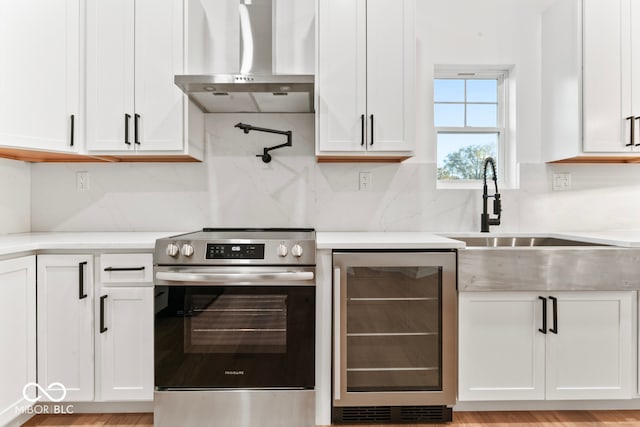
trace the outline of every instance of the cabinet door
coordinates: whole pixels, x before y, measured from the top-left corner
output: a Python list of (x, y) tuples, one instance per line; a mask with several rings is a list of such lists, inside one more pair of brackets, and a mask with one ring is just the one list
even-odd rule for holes
[(183, 94), (174, 83), (174, 75), (183, 73), (183, 0), (135, 0), (135, 113), (138, 117), (136, 150), (145, 151), (183, 150), (183, 118), (185, 103)]
[(101, 386), (102, 400), (111, 401), (138, 400), (153, 400), (153, 287), (105, 287), (96, 297), (96, 315), (97, 351), (100, 360), (99, 375)]
[[(622, 94), (630, 91), (630, 76), (627, 71), (630, 52), (623, 52), (622, 47), (628, 45), (630, 21), (628, 6), (630, 0), (584, 0), (583, 5), (584, 26), (583, 31), (583, 148), (585, 152), (629, 152), (632, 148), (624, 146), (630, 141), (630, 124), (624, 119), (630, 115), (630, 105), (623, 105)], [(628, 9), (623, 10), (625, 2)]]
[(458, 395), (460, 401), (481, 400), (539, 400), (545, 398), (545, 335), (538, 330), (542, 327), (542, 312), (543, 302), (537, 294), (516, 292), (501, 293), (497, 292), (483, 293), (464, 292), (459, 294), (459, 388)]
[[(625, 20), (623, 29), (629, 28), (630, 35), (630, 44), (626, 47), (623, 43), (623, 47), (630, 56), (629, 73), (628, 79), (633, 80), (628, 83), (631, 87), (629, 91), (623, 93), (623, 106), (628, 105), (630, 109), (628, 115), (640, 116), (640, 53), (640, 29), (637, 24), (640, 19), (640, 0), (623, 0), (623, 7), (626, 7), (626, 3), (629, 2), (629, 19)], [(640, 126), (636, 125), (635, 129), (636, 133), (636, 144), (640, 144)], [(624, 96), (631, 96), (630, 102), (624, 102)], [(635, 151), (640, 151), (637, 147)]]
[(412, 151), (415, 146), (412, 129), (414, 122), (414, 98), (415, 84), (414, 79), (415, 71), (415, 0), (367, 0), (367, 78), (368, 150), (379, 151)]
[(93, 263), (91, 255), (39, 255), (37, 269), (38, 284), (37, 295), (38, 355), (38, 382), (44, 386), (56, 382), (62, 383), (67, 391), (65, 401), (92, 401), (94, 394), (93, 307)]
[(133, 151), (134, 77), (134, 3), (129, 0), (87, 0), (87, 149), (95, 151), (108, 150), (125, 151)]
[[(0, 2), (0, 63), (4, 65), (0, 69), (0, 145), (32, 149), (68, 152), (76, 151), (81, 138), (80, 128), (83, 117), (79, 116), (80, 98), (80, 0), (22, 0)], [(74, 125), (74, 144), (71, 146), (72, 114)]]
[(552, 325), (558, 332), (548, 334), (547, 343), (547, 399), (577, 400), (584, 399), (623, 399), (632, 397), (632, 302), (633, 292), (568, 292), (554, 294), (557, 298), (557, 325)]
[[(4, 349), (0, 354), (0, 376), (1, 380), (0, 395), (0, 425), (6, 425), (15, 415), (14, 406), (26, 407), (29, 403), (24, 399), (23, 389), (29, 382), (36, 382), (36, 288), (35, 255), (21, 258), (13, 259), (0, 262), (0, 347)], [(30, 398), (35, 398), (35, 387), (27, 388)]]
[(318, 92), (318, 151), (362, 152), (366, 150), (366, 42), (366, 0), (328, 0), (319, 2), (319, 12), (318, 23), (319, 27)]

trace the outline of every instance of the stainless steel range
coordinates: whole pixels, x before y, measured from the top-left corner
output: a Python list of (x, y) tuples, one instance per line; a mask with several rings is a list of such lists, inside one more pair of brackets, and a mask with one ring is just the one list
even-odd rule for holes
[(156, 296), (155, 319), (155, 373), (154, 422), (156, 426), (193, 426), (252, 427), (258, 425), (266, 427), (303, 427), (315, 425), (315, 233), (313, 229), (209, 229), (157, 240), (154, 258)]

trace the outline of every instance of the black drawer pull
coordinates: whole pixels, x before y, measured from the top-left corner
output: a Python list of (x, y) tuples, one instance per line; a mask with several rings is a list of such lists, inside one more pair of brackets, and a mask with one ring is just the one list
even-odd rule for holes
[(131, 143), (129, 140), (129, 123), (131, 116), (130, 114), (126, 114), (125, 112), (125, 130), (124, 143), (127, 145), (131, 145)]
[(86, 260), (85, 262), (80, 262), (79, 265), (79, 299), (83, 299), (87, 297), (88, 295), (84, 293), (84, 272), (85, 268), (84, 268), (87, 264)]
[(624, 145), (628, 147), (636, 145), (635, 144), (634, 133), (634, 122), (635, 118), (634, 116), (630, 116), (625, 118), (625, 120), (629, 120), (630, 122), (630, 136), (629, 143)]
[(547, 334), (547, 298), (540, 296), (539, 295), (539, 299), (543, 301), (542, 310), (542, 328), (537, 329), (544, 334)]
[(121, 267), (123, 268), (117, 267), (107, 267), (103, 270), (109, 272), (114, 271), (141, 271), (145, 270), (145, 266), (140, 266), (142, 267)]
[(104, 315), (104, 302), (108, 295), (105, 295), (100, 297), (100, 333), (104, 333), (109, 329), (104, 326), (105, 322)]
[(553, 303), (552, 307), (553, 319), (553, 327), (548, 330), (554, 334), (558, 334), (558, 316), (557, 318), (558, 301), (556, 297), (554, 297), (550, 296), (549, 298)]
[(73, 147), (74, 145), (75, 123), (74, 125), (75, 119), (75, 115), (72, 114), (70, 117), (70, 146)]
[(134, 113), (134, 142), (136, 145), (140, 145), (139, 125), (140, 115), (136, 113), (135, 115)]

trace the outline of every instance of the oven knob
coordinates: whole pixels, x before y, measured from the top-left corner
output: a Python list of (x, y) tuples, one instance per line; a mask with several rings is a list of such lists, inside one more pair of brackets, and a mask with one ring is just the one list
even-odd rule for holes
[(291, 248), (291, 252), (294, 257), (301, 257), (303, 253), (303, 249), (301, 245), (297, 244), (296, 244)]
[(183, 244), (180, 251), (183, 256), (190, 257), (193, 255), (194, 251), (194, 249), (192, 245), (188, 244)]
[(286, 257), (288, 250), (285, 244), (283, 243), (282, 243), (278, 246), (277, 250), (277, 254), (281, 257)]
[(166, 254), (171, 257), (175, 257), (178, 255), (179, 251), (179, 249), (177, 245), (173, 243), (169, 243), (166, 249)]

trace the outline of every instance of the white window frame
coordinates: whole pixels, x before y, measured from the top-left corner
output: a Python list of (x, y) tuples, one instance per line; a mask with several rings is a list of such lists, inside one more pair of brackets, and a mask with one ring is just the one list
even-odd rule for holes
[[(483, 133), (498, 134), (497, 163), (498, 184), (502, 188), (513, 187), (512, 177), (515, 166), (511, 165), (513, 157), (513, 149), (510, 145), (509, 134), (509, 70), (505, 69), (493, 70), (488, 70), (464, 68), (465, 69), (448, 69), (436, 70), (433, 79), (455, 79), (463, 80), (486, 79), (497, 79), (497, 127), (480, 127), (466, 126), (466, 106), (470, 104), (476, 104), (476, 102), (467, 102), (465, 93), (465, 127), (434, 127), (434, 141), (438, 150), (438, 135), (442, 133), (467, 133), (472, 134)], [(479, 188), (478, 184), (483, 180), (462, 179), (458, 180), (444, 180), (436, 179), (438, 188)], [(436, 102), (434, 97), (431, 101), (434, 106), (443, 102)], [(487, 177), (492, 177), (490, 170)]]

